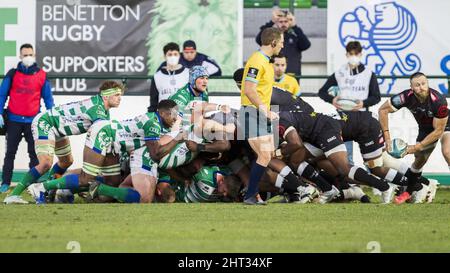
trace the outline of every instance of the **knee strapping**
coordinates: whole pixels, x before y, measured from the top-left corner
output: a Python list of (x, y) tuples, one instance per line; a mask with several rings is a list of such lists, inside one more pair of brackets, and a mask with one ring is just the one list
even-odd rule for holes
[(36, 154), (37, 156), (42, 155), (48, 155), (52, 157), (55, 155), (55, 148), (54, 144), (53, 144), (47, 143), (49, 144), (36, 144), (35, 147)]
[(57, 157), (62, 157), (67, 156), (71, 154), (71, 148), (70, 144), (67, 144), (61, 147), (59, 147), (55, 149), (55, 153)]
[(103, 176), (116, 176), (121, 174), (121, 169), (120, 164), (115, 164), (113, 165), (101, 167), (101, 172)]
[(85, 162), (84, 161), (82, 169), (83, 171), (84, 172), (92, 176), (96, 176), (101, 175), (101, 171), (102, 167), (96, 166), (96, 165)]

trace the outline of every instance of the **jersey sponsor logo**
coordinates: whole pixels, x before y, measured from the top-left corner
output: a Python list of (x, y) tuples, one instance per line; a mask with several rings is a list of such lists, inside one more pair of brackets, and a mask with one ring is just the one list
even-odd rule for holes
[(38, 126), (41, 131), (47, 132), (49, 131), (51, 126), (47, 123), (46, 123), (43, 121), (39, 121)]
[(250, 67), (247, 73), (247, 77), (251, 78), (256, 79), (259, 72), (260, 71), (256, 68)]
[(370, 142), (364, 144), (365, 147), (367, 147), (374, 144), (374, 141), (370, 141)]
[(129, 133), (125, 131), (120, 131), (122, 132), (118, 132), (118, 137), (121, 139), (131, 139), (138, 138), (141, 136), (137, 133)]
[(329, 143), (337, 139), (336, 136), (334, 136), (332, 137), (327, 139), (328, 144)]
[(112, 138), (105, 133), (107, 132), (101, 131), (98, 135), (98, 139), (99, 145), (101, 150), (103, 150), (112, 142)]
[(144, 159), (146, 160), (150, 160), (151, 159), (150, 154), (147, 148), (146, 150), (143, 154)]
[(186, 100), (174, 99), (175, 103), (179, 105), (183, 105), (188, 101)]
[(100, 116), (106, 117), (107, 116), (105, 112), (101, 109), (97, 109), (96, 113), (99, 117)]
[(212, 187), (208, 185), (201, 181), (198, 181), (197, 184), (198, 186), (201, 190), (202, 191), (208, 195), (212, 195), (216, 189), (215, 187)]
[(443, 105), (439, 107), (438, 112), (438, 117), (443, 118), (447, 116), (448, 116), (448, 110), (447, 106)]
[(158, 127), (151, 127), (149, 128), (150, 132), (151, 132), (159, 135), (160, 133), (160, 128)]
[(60, 116), (61, 121), (66, 124), (71, 123), (80, 123), (84, 121), (83, 118), (78, 116), (79, 117), (64, 116)]

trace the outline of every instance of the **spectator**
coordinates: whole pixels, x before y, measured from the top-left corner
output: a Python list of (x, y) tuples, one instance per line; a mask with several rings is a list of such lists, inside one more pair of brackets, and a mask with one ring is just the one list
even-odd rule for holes
[(303, 32), (301, 28), (296, 25), (296, 21), (294, 16), (290, 12), (286, 11), (281, 11), (278, 9), (274, 9), (272, 16), (272, 20), (260, 27), (260, 31), (256, 37), (256, 42), (261, 46), (261, 34), (263, 30), (269, 27), (273, 26), (279, 28), (284, 34), (284, 47), (282, 50), (283, 55), (286, 56), (289, 61), (287, 65), (286, 73), (289, 73), (297, 75), (301, 75), (301, 62), (302, 52), (308, 49), (311, 45), (311, 43)]
[(299, 96), (300, 94), (300, 87), (298, 81), (293, 77), (285, 73), (286, 72), (287, 64), (287, 59), (283, 54), (279, 54), (279, 55), (274, 57), (273, 59), (273, 63), (275, 78), (274, 86), (286, 90), (291, 93), (295, 96)]
[(206, 55), (201, 53), (197, 52), (195, 42), (191, 40), (186, 40), (183, 45), (183, 53), (180, 62), (185, 66), (189, 68), (198, 65), (205, 67), (207, 71), (210, 76), (221, 76), (222, 74), (221, 70), (219, 66), (213, 59)]
[[(336, 102), (341, 98), (351, 99), (357, 101), (357, 104), (352, 111), (369, 111), (369, 107), (374, 105), (380, 102), (380, 91), (376, 76), (373, 72), (368, 69), (361, 63), (362, 51), (362, 45), (357, 41), (351, 41), (346, 46), (346, 55), (349, 62), (345, 64), (328, 78), (324, 85), (319, 89), (319, 97), (325, 101), (334, 105), (339, 110), (341, 110), (341, 106)], [(334, 97), (327, 92), (332, 86), (338, 86), (340, 90), (339, 95)], [(350, 162), (353, 162), (352, 158), (353, 142), (346, 142), (346, 144)]]
[(168, 98), (181, 88), (187, 84), (189, 80), (189, 69), (179, 63), (180, 57), (180, 50), (178, 44), (172, 42), (167, 44), (163, 48), (164, 56), (166, 60), (154, 75), (150, 88), (150, 105), (148, 108), (148, 112), (154, 112), (157, 110), (157, 106), (160, 101)]
[(40, 102), (43, 97), (46, 109), (51, 109), (54, 103), (51, 91), (51, 86), (44, 71), (40, 69), (35, 61), (35, 54), (32, 45), (28, 44), (23, 44), (20, 48), (20, 56), (21, 62), (19, 62), (16, 69), (9, 70), (0, 87), (0, 127), (4, 126), (2, 115), (6, 101), (9, 96), (7, 111), (8, 122), (6, 130), (6, 151), (3, 168), (2, 179), (2, 184), (0, 188), (0, 192), (6, 192), (10, 186), (14, 165), (14, 160), (19, 144), (24, 136), (28, 146), (28, 152), (30, 160), (29, 167), (32, 168), (38, 164), (38, 160), (34, 148), (34, 142), (31, 129), (31, 124), (34, 117), (40, 112)]

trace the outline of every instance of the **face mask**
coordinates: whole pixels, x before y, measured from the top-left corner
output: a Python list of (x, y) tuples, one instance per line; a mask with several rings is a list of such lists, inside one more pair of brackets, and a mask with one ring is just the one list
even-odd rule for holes
[(35, 57), (31, 56), (27, 56), (22, 59), (22, 63), (27, 67), (28, 67), (32, 66), (35, 62)]
[(351, 56), (346, 59), (348, 59), (348, 63), (353, 66), (354, 66), (358, 65), (361, 61), (361, 58), (358, 56)]
[(173, 66), (177, 65), (179, 62), (179, 56), (170, 56), (168, 57), (167, 58), (167, 64)]

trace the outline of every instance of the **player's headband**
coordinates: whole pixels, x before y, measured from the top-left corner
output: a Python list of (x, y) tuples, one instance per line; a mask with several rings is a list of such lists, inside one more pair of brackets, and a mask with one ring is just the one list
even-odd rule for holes
[(101, 96), (109, 96), (113, 95), (120, 94), (122, 93), (122, 89), (118, 87), (114, 87), (116, 88), (105, 89), (107, 90), (101, 90)]

